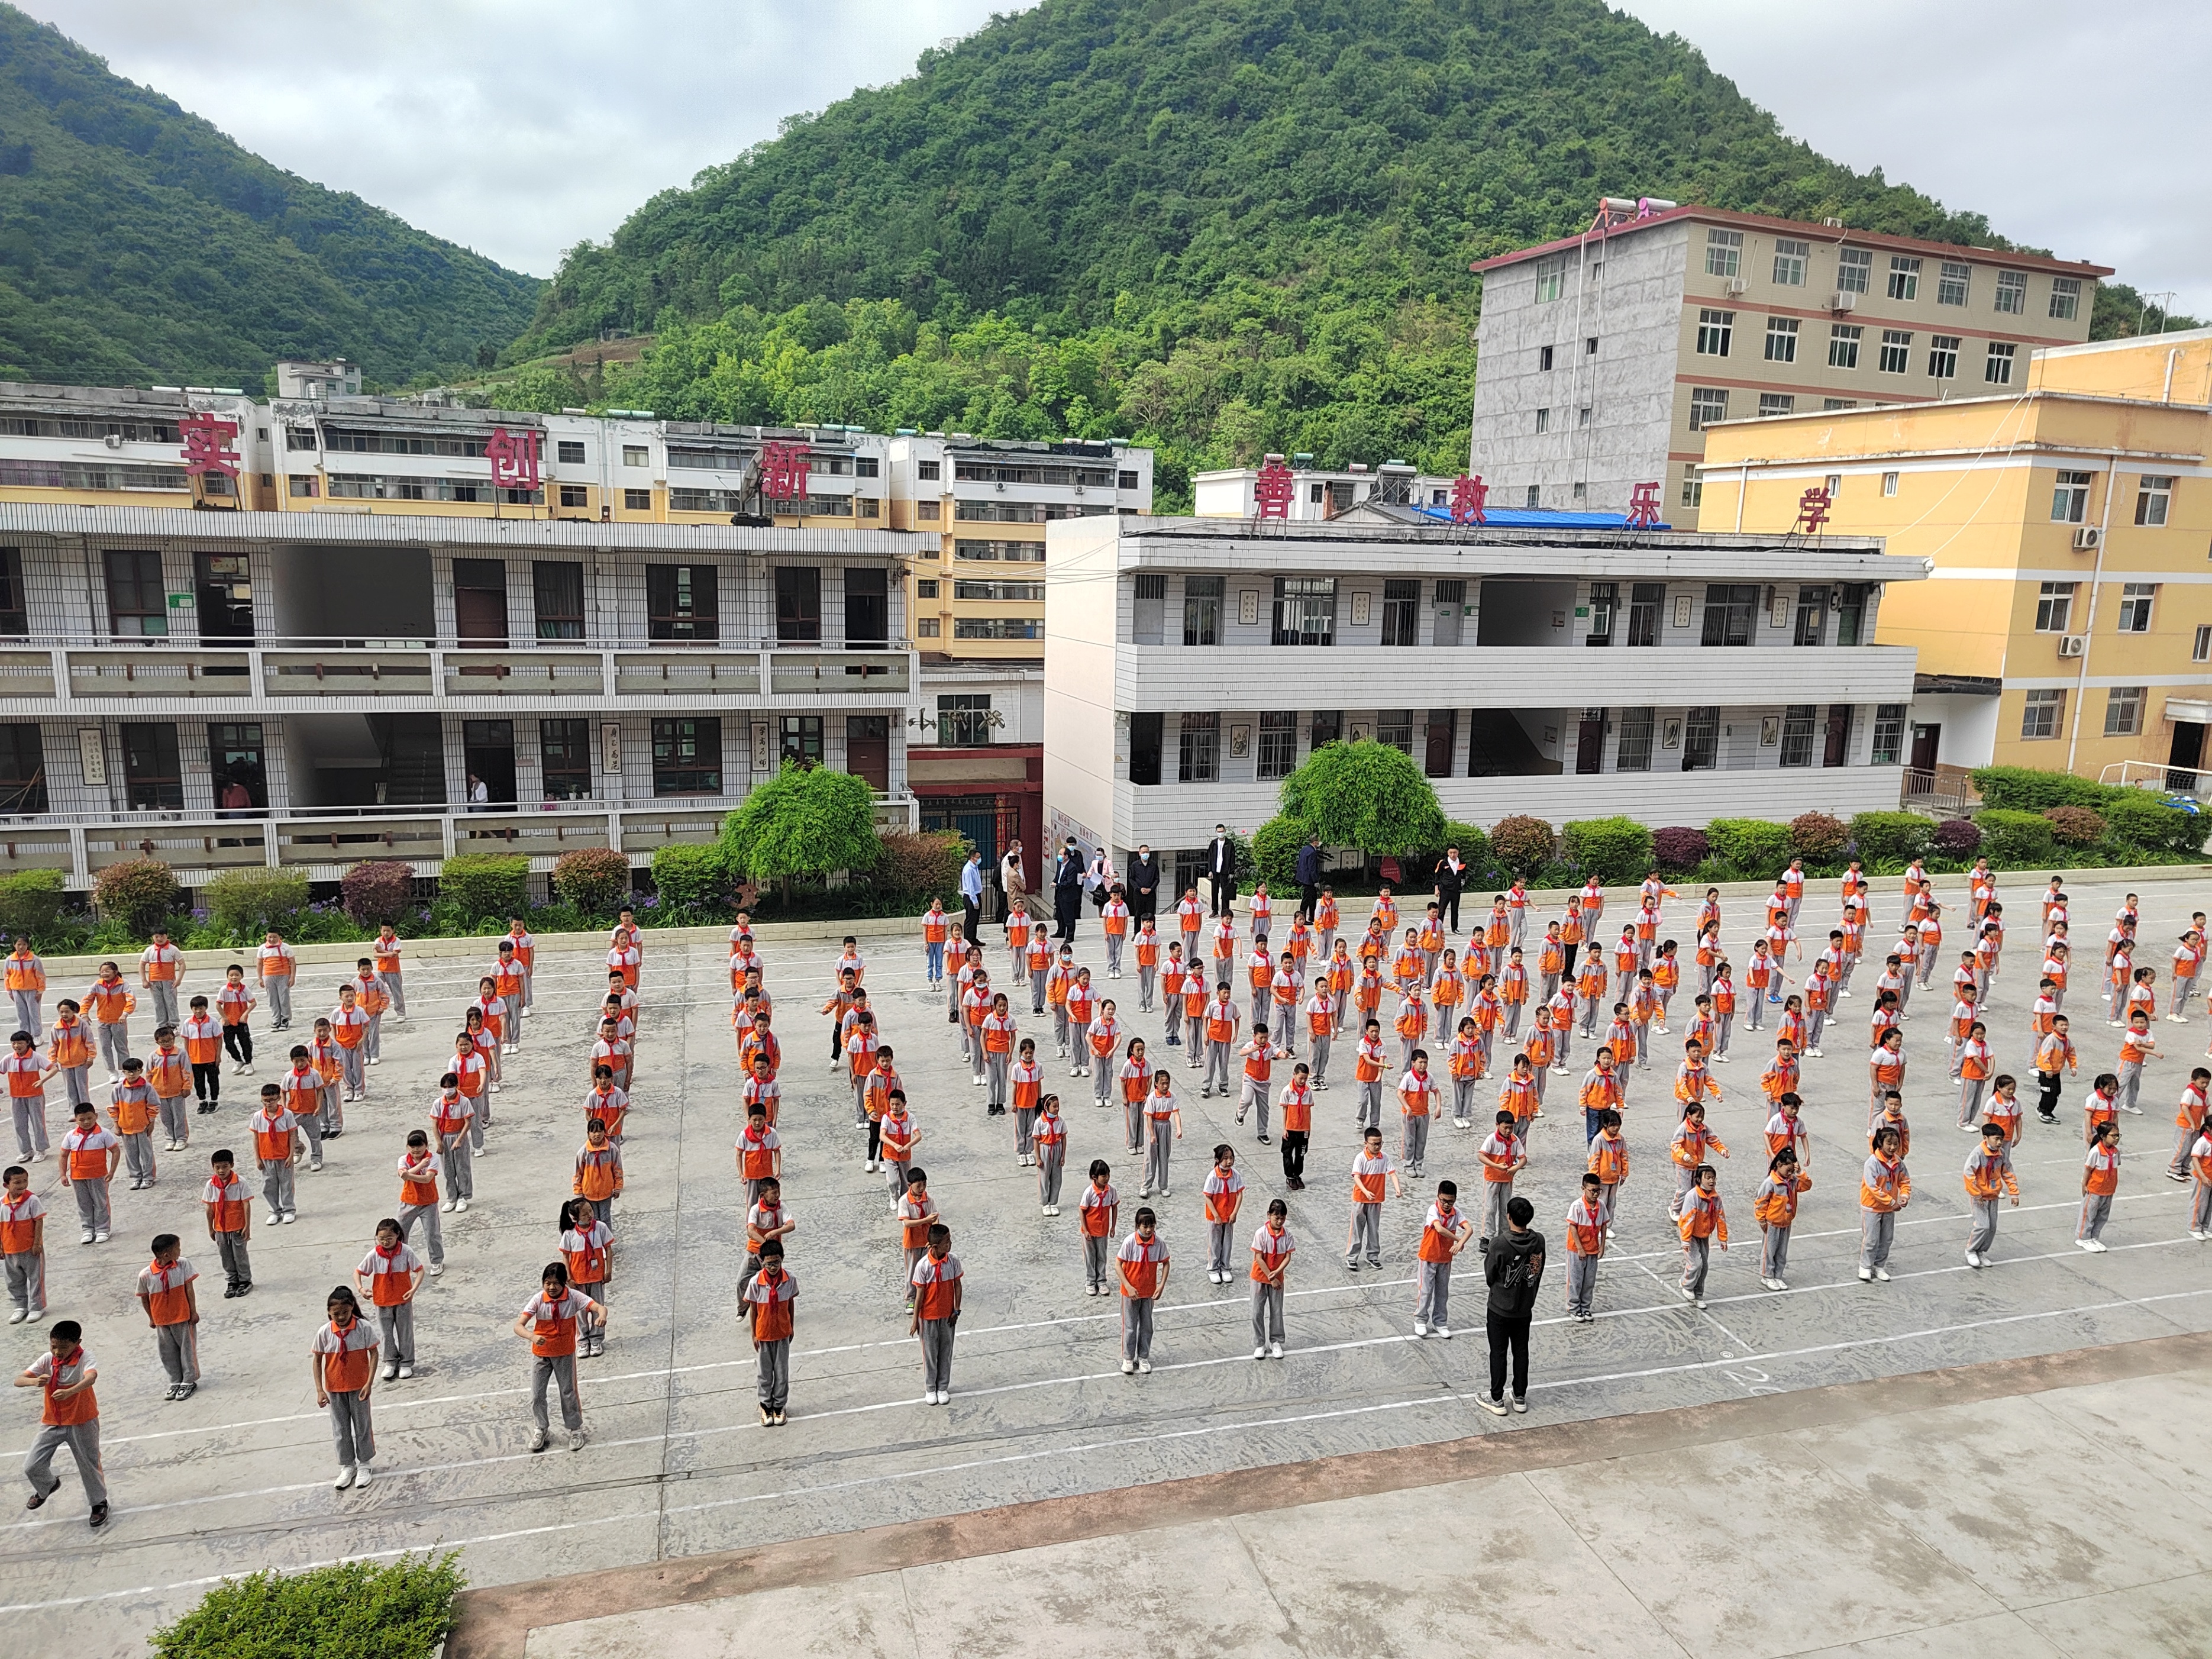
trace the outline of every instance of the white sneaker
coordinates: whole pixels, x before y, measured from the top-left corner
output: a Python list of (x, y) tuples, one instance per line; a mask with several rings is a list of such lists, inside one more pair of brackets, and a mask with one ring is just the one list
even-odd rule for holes
[(2190, 1229), (2189, 1235), (2191, 1238), (2201, 1241), (2207, 1237), (2207, 1234), (2204, 1231), (2197, 1229)]
[(27, 1310), (20, 1309), (11, 1309), (8, 1322), (11, 1325), (24, 1322), (27, 1316)]
[(1255, 1361), (1263, 1360), (1267, 1357), (1267, 1351), (1265, 1345), (1255, 1347), (1251, 1358)]
[(1984, 1264), (1983, 1258), (1975, 1251), (1969, 1249), (1964, 1253), (1964, 1260), (1970, 1267), (1979, 1269)]
[(1872, 1270), (1876, 1280), (1885, 1283), (1890, 1282), (1891, 1276), (1884, 1267), (1877, 1267)]
[(1808, 1056), (1816, 1058), (1823, 1057), (1822, 1051), (1818, 1047), (1809, 1048), (1805, 1051)]
[(589, 1433), (588, 1429), (580, 1428), (573, 1432), (570, 1437), (570, 1450), (580, 1451), (588, 1443)]
[(1269, 1358), (1279, 1359), (1284, 1357), (1284, 1347), (1279, 1342), (1271, 1342), (1268, 1348)]
[[(503, 1045), (501, 1051), (503, 1054), (513, 1054), (517, 1052), (515, 1045), (510, 1042)], [(377, 1063), (373, 1060), (370, 1063)]]
[(416, 1372), (411, 1364), (402, 1364), (398, 1369), (398, 1379), (402, 1380), (412, 1379)]
[(1413, 1324), (1413, 1333), (1415, 1337), (1425, 1337), (1427, 1334), (1427, 1326), (1425, 1322), (1417, 1319)]
[(548, 1431), (543, 1428), (538, 1428), (533, 1430), (529, 1449), (532, 1452), (541, 1452), (547, 1449), (549, 1442)]
[(441, 1212), (451, 1212), (454, 1211), (456, 1205), (456, 1200), (449, 1199), (443, 1201), (441, 1206)]
[(432, 1277), (438, 1277), (442, 1275), (446, 1270), (444, 1263), (433, 1263), (428, 1266), (428, 1274)]
[(1121, 1363), (1121, 1370), (1123, 1375), (1133, 1374), (1136, 1370), (1135, 1362), (1125, 1358)]
[(1857, 1277), (1861, 1282), (1874, 1282), (1874, 1273), (1870, 1269), (1862, 1267), (1857, 1271)]
[(2106, 1253), (2108, 1248), (2100, 1239), (2094, 1239), (2087, 1242), (2091, 1249), (2094, 1253)]
[(1147, 1359), (1141, 1359), (1137, 1362), (1138, 1371), (1141, 1374), (1147, 1375), (1151, 1374), (1152, 1368), (1151, 1362)]
[(455, 1208), (458, 1212), (465, 1212), (469, 1209), (471, 1201), (468, 1198), (463, 1198), (456, 1200)]
[(1452, 1340), (1453, 1333), (1448, 1326), (1438, 1324), (1431, 1328), (1434, 1334), (1445, 1340)]
[(283, 1218), (280, 1212), (271, 1211), (266, 1215), (266, 1223), (270, 1225), (280, 1224)]
[(358, 1472), (354, 1465), (342, 1466), (340, 1473), (331, 1484), (336, 1490), (344, 1490), (355, 1486)]
[(373, 1472), (370, 1464), (364, 1462), (358, 1467), (354, 1483), (356, 1488), (365, 1489), (372, 1484)]

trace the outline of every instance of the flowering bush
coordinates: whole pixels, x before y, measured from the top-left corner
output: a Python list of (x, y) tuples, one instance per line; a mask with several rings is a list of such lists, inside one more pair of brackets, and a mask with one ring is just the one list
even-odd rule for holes
[(1653, 856), (1662, 872), (1671, 874), (1683, 874), (1695, 870), (1710, 854), (1710, 839), (1704, 830), (1687, 826), (1673, 826), (1658, 829), (1653, 838)]
[(1555, 837), (1552, 824), (1546, 821), (1528, 815), (1512, 815), (1500, 820), (1490, 831), (1491, 851), (1495, 858), (1510, 872), (1525, 877), (1533, 873), (1552, 860)]
[(342, 905), (348, 917), (363, 927), (380, 927), (387, 922), (398, 925), (410, 911), (414, 874), (411, 866), (401, 860), (378, 860), (358, 863), (346, 872), (340, 883)]
[(1948, 858), (1960, 860), (1974, 858), (1978, 853), (1984, 839), (1982, 830), (1970, 819), (1954, 818), (1940, 822), (1933, 831), (1932, 844), (1935, 850)]
[(551, 886), (562, 900), (590, 915), (608, 915), (629, 902), (632, 885), (631, 867), (626, 855), (610, 848), (586, 848), (569, 851), (557, 858), (551, 876)]
[(2094, 845), (2105, 835), (2106, 820), (2094, 809), (2075, 805), (2057, 805), (2044, 808), (2041, 815), (2051, 823), (2054, 839), (2062, 845), (2081, 847)]
[(1789, 826), (1791, 848), (1796, 854), (1809, 860), (1825, 861), (1840, 854), (1849, 836), (1845, 823), (1827, 813), (1812, 810), (1792, 819)]

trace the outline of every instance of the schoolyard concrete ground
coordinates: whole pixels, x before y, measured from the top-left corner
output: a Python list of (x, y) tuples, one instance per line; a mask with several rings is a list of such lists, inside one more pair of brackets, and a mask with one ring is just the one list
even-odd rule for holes
[[(299, 1223), (256, 1230), (254, 1295), (226, 1302), (198, 1217), (206, 1151), (243, 1146), (252, 1079), (225, 1077), (226, 1103), (150, 1193), (118, 1192), (115, 1242), (82, 1249), (65, 1216), (50, 1235), (53, 1316), (82, 1319), (97, 1363), (114, 1521), (92, 1534), (74, 1475), (46, 1510), (0, 1522), (0, 1612), (28, 1646), (127, 1653), (223, 1574), (456, 1547), (479, 1587), (662, 1562), (1054, 1499), (1543, 1429), (1599, 1435), (1597, 1420), (2212, 1330), (2205, 1248), (2187, 1238), (2185, 1190), (2164, 1180), (2173, 1100), (2209, 1028), (2162, 1024), (2143, 1117), (2124, 1119), (2129, 1156), (2106, 1255), (2075, 1251), (2081, 1093), (2118, 1050), (2100, 1018), (2077, 1021), (2085, 1066), (2057, 1128), (2030, 1122), (2018, 1159), (2025, 1202), (2006, 1212), (1991, 1268), (1966, 1266), (1962, 1158), (1937, 1007), (1925, 1001), (1907, 1029), (1916, 1190), (1886, 1285), (1854, 1277), (1869, 971), (1803, 1087), (1816, 1146), (1786, 1294), (1759, 1288), (1749, 1195), (1761, 1170), (1757, 1042), (1741, 1035), (1713, 1121), (1733, 1151), (1723, 1186), (1741, 1249), (1717, 1261), (1706, 1310), (1674, 1294), (1680, 1254), (1666, 1217), (1667, 1073), (1656, 1069), (1630, 1096), (1634, 1170), (1593, 1325), (1566, 1322), (1556, 1263), (1535, 1334), (1531, 1413), (1497, 1421), (1474, 1406), (1487, 1381), (1477, 1289), (1462, 1279), (1452, 1342), (1413, 1340), (1408, 1265), (1430, 1183), (1389, 1207), (1385, 1272), (1346, 1274), (1342, 1262), (1353, 1091), (1322, 1095), (1306, 1192), (1288, 1194), (1295, 1235), (1287, 1359), (1253, 1363), (1245, 1287), (1206, 1282), (1198, 1183), (1212, 1144), (1233, 1143), (1249, 1184), (1247, 1224), (1283, 1189), (1275, 1152), (1182, 1081), (1186, 1128), (1162, 1230), (1177, 1261), (1149, 1377), (1119, 1374), (1114, 1307), (1083, 1296), (1074, 1212), (1042, 1218), (1006, 1119), (986, 1119), (913, 938), (871, 939), (869, 983), (926, 1135), (919, 1155), (969, 1275), (950, 1406), (923, 1406), (881, 1176), (867, 1173), (821, 1018), (835, 939), (763, 946), (785, 1046), (786, 1193), (799, 1221), (789, 1261), (801, 1285), (790, 1426), (763, 1431), (753, 1409), (753, 1363), (735, 1310), (744, 1205), (729, 1154), (738, 1121), (724, 947), (712, 941), (653, 941), (606, 1356), (583, 1365), (591, 1446), (530, 1453), (526, 1346), (507, 1328), (549, 1258), (580, 1127), (588, 1014), (605, 983), (596, 951), (549, 950), (467, 1216), (447, 1216), (449, 1272), (422, 1297), (417, 1376), (377, 1389), (378, 1482), (368, 1493), (331, 1492), (330, 1435), (310, 1391), (306, 1352), (330, 1286), (343, 1281), (398, 1198), (392, 1169), (406, 1130), (419, 1124), (477, 969), (466, 957), (419, 963), (408, 979), (410, 1009), (323, 1173), (301, 1176)], [(203, 1272), (202, 1389), (172, 1405), (131, 1288), (151, 1234), (179, 1231)], [(2003, 884), (2014, 927), (1990, 1017), (2002, 1066), (2026, 1073), (2036, 878)], [(1522, 1186), (1554, 1238), (1583, 1164), (1569, 1079), (1559, 1079)], [(1887, 1475), (1905, 1492), (1967, 1477), (2010, 1492), (2042, 1449), (2030, 1419), (1996, 1458), (1950, 1468), (1901, 1445)], [(1724, 1544), (1765, 1483), (1749, 1463), (1723, 1479), (1687, 1469), (1683, 1512)], [(1071, 1098), (1071, 1170), (1103, 1155), (1134, 1197), (1118, 1121), (1061, 1069), (1048, 1079)], [(2212, 881), (2143, 879), (2143, 935), (2157, 963)], [(1439, 1576), (1378, 1530), (1357, 1542), (1384, 1583), (1428, 1595)], [(2090, 961), (2127, 878), (2075, 883), (2075, 932)], [(2115, 1396), (2115, 1423), (2136, 1436), (2202, 1416), (2201, 1401)], [(1477, 1179), (1473, 1141), (1444, 1126), (1431, 1151), (1430, 1174)], [(35, 1395), (15, 1393), (0, 1446), (18, 1459), (35, 1432)], [(0, 1328), (0, 1358), (17, 1370), (43, 1347), (45, 1326)], [(1740, 961), (1759, 923), (1753, 898), (1730, 902), (1725, 934)], [(1158, 1017), (1133, 1014), (1134, 976), (1106, 986), (1158, 1052)], [(1832, 883), (1808, 897), (1808, 938), (1836, 914)], [(1892, 936), (1899, 902), (1882, 883), (1870, 939)], [(1804, 1488), (1812, 1507), (1858, 1503), (1832, 1480)], [(50, 1163), (33, 1166), (50, 1205), (70, 1210)], [(1079, 959), (1103, 967), (1095, 923), (1085, 918)], [(1670, 905), (1667, 932), (1687, 942), (1689, 901)], [(2093, 1002), (2094, 967), (2076, 972), (2075, 1011)], [(1999, 1555), (2021, 1547), (2002, 1525), (1986, 1542)]]

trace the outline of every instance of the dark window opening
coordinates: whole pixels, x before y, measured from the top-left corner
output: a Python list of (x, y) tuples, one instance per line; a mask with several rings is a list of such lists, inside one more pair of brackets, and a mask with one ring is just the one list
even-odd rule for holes
[(539, 641), (581, 641), (586, 638), (583, 570), (580, 562), (538, 561), (532, 565), (537, 636)]
[(657, 797), (691, 794), (718, 795), (721, 793), (721, 722), (717, 717), (652, 720), (653, 793)]
[(647, 566), (647, 579), (649, 637), (655, 641), (714, 641), (719, 638), (717, 607), (717, 568), (712, 565), (669, 564)]
[(778, 567), (775, 572), (777, 617), (777, 641), (786, 643), (818, 643), (821, 639), (821, 571), (816, 567)]
[(160, 552), (152, 550), (106, 550), (104, 558), (111, 631), (118, 638), (163, 637), (168, 634), (167, 605)]
[(1710, 584), (1707, 588), (1701, 645), (1707, 647), (1748, 647), (1752, 641), (1759, 589), (1756, 584)]
[(133, 724), (121, 726), (127, 809), (136, 811), (178, 811), (183, 808), (184, 801), (177, 727), (174, 724)]
[(268, 805), (263, 746), (263, 726), (258, 723), (213, 722), (208, 727), (211, 778), (218, 816), (233, 816), (250, 811), (264, 811)]
[(1718, 721), (1717, 708), (1710, 707), (1687, 708), (1684, 726), (1681, 770), (1712, 769), (1717, 763)]
[(1128, 775), (1132, 785), (1158, 785), (1161, 777), (1164, 716), (1159, 713), (1139, 713), (1130, 714)]
[(824, 757), (823, 719), (819, 716), (783, 715), (780, 721), (779, 763), (791, 763), (810, 767), (821, 765)]
[(20, 815), (47, 811), (48, 798), (43, 764), (42, 729), (34, 723), (0, 725), (0, 813)]
[(1413, 647), (1419, 643), (1420, 582), (1417, 580), (1386, 579), (1383, 585), (1382, 629), (1382, 644), (1386, 647)]
[(508, 639), (506, 568), (501, 560), (457, 559), (453, 564), (457, 641), (464, 646), (505, 647)]
[(548, 801), (589, 800), (592, 794), (590, 720), (584, 719), (540, 720), (539, 723), (544, 797)]

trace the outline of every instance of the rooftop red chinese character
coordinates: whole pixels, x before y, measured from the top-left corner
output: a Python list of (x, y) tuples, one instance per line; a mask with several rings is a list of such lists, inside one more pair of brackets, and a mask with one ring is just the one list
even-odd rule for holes
[(503, 427), (495, 428), (486, 444), (486, 453), (492, 464), (493, 481), (497, 487), (535, 490), (540, 482), (538, 435), (535, 429), (526, 428), (512, 433)]
[(1256, 505), (1255, 517), (1263, 520), (1272, 518), (1287, 520), (1291, 504), (1295, 494), (1295, 482), (1291, 472), (1280, 456), (1270, 454), (1259, 471), (1255, 487)]
[(233, 441), (239, 431), (238, 424), (210, 413), (201, 412), (181, 417), (179, 422), (184, 470), (189, 476), (218, 472), (235, 479), (240, 471)]
[(763, 495), (769, 501), (799, 500), (806, 495), (809, 471), (809, 447), (804, 443), (787, 441), (769, 441), (763, 445), (760, 459)]
[(1455, 524), (1483, 525), (1486, 522), (1486, 514), (1487, 486), (1480, 477), (1462, 473), (1453, 483), (1450, 499), (1450, 516)]
[(1651, 481), (1637, 483), (1633, 488), (1626, 522), (1626, 527), (1638, 528), (1656, 527), (1660, 521), (1659, 482)]
[(1812, 487), (1803, 490), (1794, 528), (1810, 533), (1818, 533), (1830, 516), (1831, 495), (1826, 487)]

